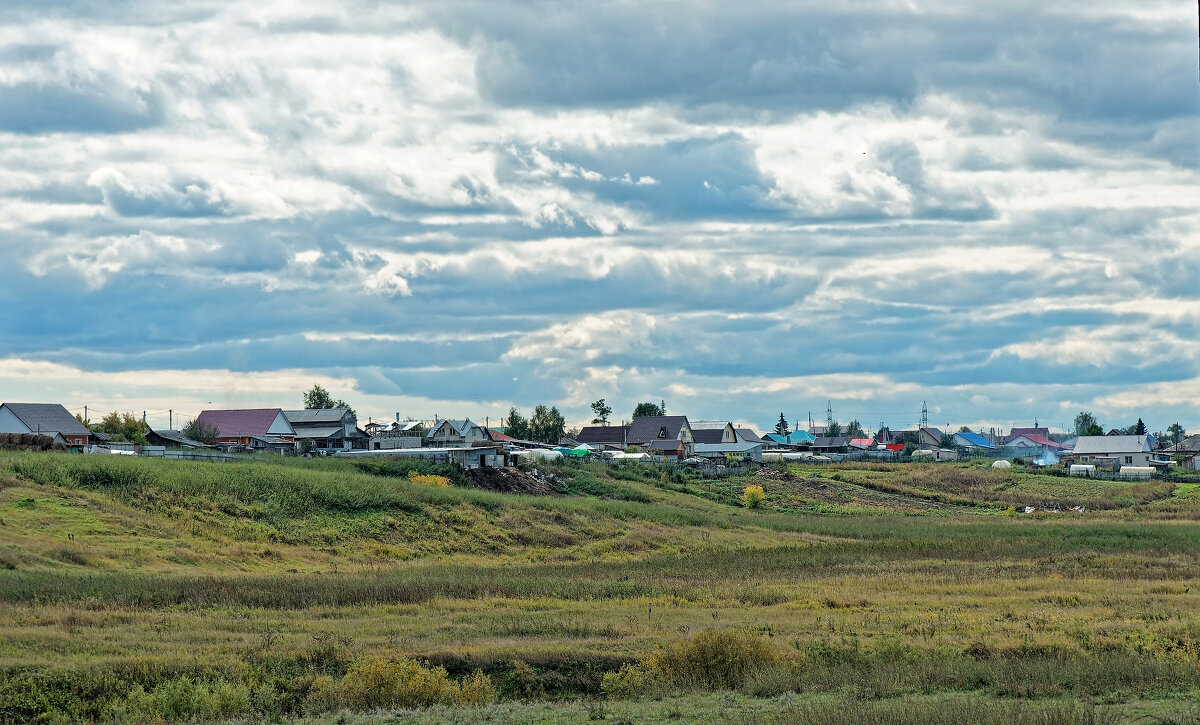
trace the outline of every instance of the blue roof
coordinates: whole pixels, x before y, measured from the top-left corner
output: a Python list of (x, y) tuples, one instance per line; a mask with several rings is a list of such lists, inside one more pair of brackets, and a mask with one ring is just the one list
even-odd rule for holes
[(807, 431), (799, 430), (788, 435), (787, 442), (792, 443), (811, 443), (815, 441), (816, 437)]
[(964, 440), (970, 445), (983, 448), (994, 448), (995, 446), (980, 434), (968, 432), (956, 433), (955, 436)]
[(783, 436), (778, 434), (772, 433), (767, 433), (764, 437), (774, 442), (781, 443), (786, 443), (787, 441)]

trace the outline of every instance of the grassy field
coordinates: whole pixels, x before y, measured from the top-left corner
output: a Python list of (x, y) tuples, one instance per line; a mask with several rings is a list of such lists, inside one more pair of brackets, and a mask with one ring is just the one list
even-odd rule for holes
[[(1200, 689), (1200, 486), (1154, 482), (1138, 484), (1085, 481), (1019, 468), (999, 472), (970, 464), (796, 466), (761, 477), (705, 481), (682, 471), (572, 463), (549, 467), (558, 496), (523, 496), (474, 490), (459, 472), (373, 461), (269, 459), (225, 464), (43, 453), (0, 454), (0, 717), (0, 722), (248, 720), (290, 718), (308, 722), (457, 721), (467, 722), (686, 721), (792, 722), (1196, 722)], [(764, 508), (744, 510), (739, 497), (748, 482), (765, 487)], [(446, 475), (454, 485), (445, 489), (415, 482), (408, 474)], [(1065, 512), (1012, 516), (1009, 506), (1060, 507)]]

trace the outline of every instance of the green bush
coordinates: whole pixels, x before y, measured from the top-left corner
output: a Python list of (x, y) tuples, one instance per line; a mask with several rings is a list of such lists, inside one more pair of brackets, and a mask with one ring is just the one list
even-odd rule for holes
[(373, 660), (356, 665), (349, 670), (339, 685), (334, 686), (329, 678), (321, 678), (314, 684), (309, 702), (325, 706), (335, 703), (357, 711), (367, 711), (382, 708), (415, 708), (436, 705), (483, 705), (496, 701), (496, 692), (488, 677), (478, 672), (457, 683), (450, 679), (443, 667), (428, 668), (412, 660), (402, 659), (398, 661)]
[(658, 694), (662, 686), (683, 690), (721, 690), (742, 688), (753, 675), (781, 664), (781, 654), (767, 641), (752, 633), (734, 630), (704, 632), (654, 653), (636, 665), (625, 665), (618, 673), (611, 673), (604, 678), (603, 688), (608, 698), (617, 699)]

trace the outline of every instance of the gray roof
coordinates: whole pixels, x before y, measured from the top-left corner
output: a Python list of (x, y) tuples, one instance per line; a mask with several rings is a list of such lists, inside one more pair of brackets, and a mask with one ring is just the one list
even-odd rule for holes
[(689, 421), (689, 425), (693, 431), (693, 433), (698, 430), (720, 430), (731, 424), (729, 421)]
[(91, 431), (66, 410), (61, 404), (19, 403), (4, 403), (3, 406), (9, 410), (26, 426), (33, 432), (56, 432), (71, 436), (86, 435), (91, 435)]
[(290, 424), (316, 424), (323, 423), (340, 424), (344, 416), (349, 412), (349, 408), (336, 408), (332, 409), (318, 409), (286, 410), (282, 411)]
[(756, 443), (762, 442), (762, 437), (753, 430), (745, 428), (737, 428), (736, 430), (737, 436), (740, 441)]
[(183, 435), (181, 431), (177, 430), (159, 430), (151, 429), (151, 433), (167, 441), (183, 446), (190, 447), (209, 448), (213, 447), (206, 444)]
[(1116, 436), (1079, 436), (1074, 449), (1074, 454), (1084, 454), (1097, 455), (1140, 452), (1151, 452), (1152, 448), (1146, 435), (1120, 435)]
[(446, 419), (440, 421), (426, 432), (426, 437), (432, 437), (442, 425), (448, 423), (454, 430), (457, 435), (465, 437), (469, 431), (471, 427), (480, 427), (469, 419), (455, 420), (457, 419)]
[(722, 442), (724, 433), (724, 428), (708, 428), (699, 430), (693, 429), (693, 438), (695, 443), (713, 444)]
[(633, 419), (627, 439), (630, 443), (643, 443), (648, 441), (677, 439), (683, 426), (689, 423), (686, 416), (645, 416)]
[(848, 439), (842, 435), (837, 437), (817, 437), (812, 444), (812, 448), (844, 447), (848, 445)]
[(345, 427), (339, 426), (312, 427), (296, 428), (295, 438), (300, 439), (321, 439), (345, 435)]

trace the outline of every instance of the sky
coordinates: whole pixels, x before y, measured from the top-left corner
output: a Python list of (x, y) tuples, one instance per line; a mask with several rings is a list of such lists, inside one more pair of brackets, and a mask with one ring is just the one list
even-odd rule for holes
[(966, 3), (943, 0), (553, 2), (474, 0), (393, 3), (5, 0), (0, 36), (0, 401), (61, 402), (73, 411), (145, 411), (156, 428), (216, 407), (300, 407), (302, 392), (316, 382), (355, 406), (361, 419), (464, 417), (493, 422), (513, 407), (556, 404), (572, 424), (590, 421), (589, 402), (605, 397), (619, 420), (650, 399), (693, 419), (730, 419), (768, 431), (782, 412), (789, 422), (815, 417), (910, 428), (926, 403), (933, 426), (1067, 425), (1084, 409), (1108, 425), (1200, 428), (1200, 106), (1196, 8), (1176, 0)]

